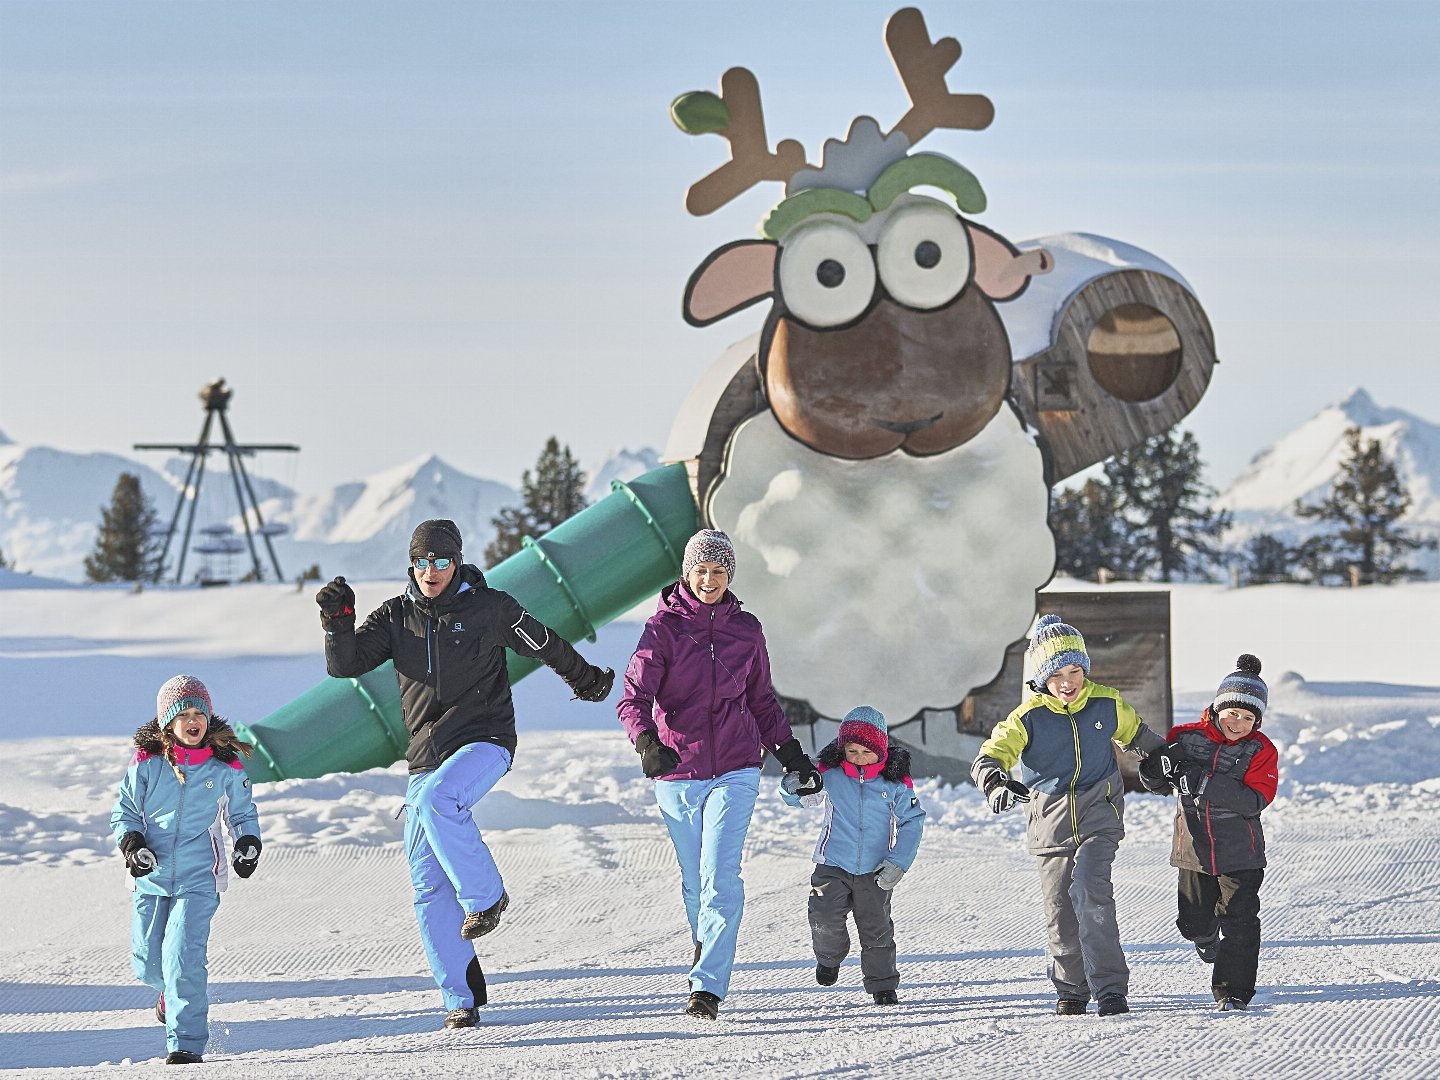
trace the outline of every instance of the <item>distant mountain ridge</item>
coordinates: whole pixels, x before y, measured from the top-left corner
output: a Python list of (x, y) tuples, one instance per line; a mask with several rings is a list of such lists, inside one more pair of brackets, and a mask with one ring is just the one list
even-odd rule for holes
[[(478, 562), (495, 533), (490, 521), (503, 507), (520, 503), (518, 490), (500, 482), (470, 476), (433, 455), (423, 455), (395, 467), (313, 494), (299, 494), (284, 484), (253, 474), (251, 479), (265, 522), (288, 527), (271, 541), (284, 574), (292, 579), (314, 564), (327, 576), (341, 574), (358, 579), (404, 576), (406, 542), (416, 522), (433, 516), (454, 519), (464, 536), (467, 559)], [(84, 580), (83, 560), (93, 549), (101, 508), (108, 506), (120, 472), (136, 474), (163, 530), (170, 524), (189, 461), (173, 457), (159, 470), (133, 459), (111, 453), (79, 453), (12, 443), (0, 432), (0, 554), (18, 570), (69, 581)], [(228, 580), (243, 576), (250, 567), (249, 553), (203, 556), (193, 550), (201, 529), (228, 524), (242, 537), (232, 483), (221, 457), (212, 456), (202, 488), (183, 577), (190, 581), (199, 570)], [(631, 479), (659, 464), (655, 449), (618, 449), (587, 473), (591, 501), (609, 494), (611, 479)], [(168, 558), (166, 580), (174, 580), (181, 534), (186, 524), (187, 505)], [(257, 549), (267, 579), (274, 577), (268, 551), (257, 538)]]
[[(469, 476), (434, 455), (423, 455), (389, 469), (313, 494), (302, 494), (263, 476), (251, 477), (266, 522), (288, 526), (288, 532), (272, 540), (283, 571), (291, 579), (313, 564), (325, 575), (342, 574), (360, 579), (400, 577), (404, 567), (404, 544), (415, 523), (427, 517), (450, 517), (462, 528), (468, 558), (478, 561), (494, 534), (490, 521), (502, 507), (520, 503), (518, 490), (500, 482)], [(1261, 451), (1214, 503), (1230, 511), (1234, 522), (1224, 541), (1233, 547), (1264, 531), (1291, 542), (1317, 527), (1293, 514), (1296, 499), (1315, 504), (1329, 491), (1345, 452), (1345, 430), (1358, 425), (1366, 439), (1378, 439), (1413, 498), (1402, 526), (1423, 537), (1440, 537), (1440, 426), (1401, 410), (1380, 406), (1362, 389), (1355, 389)], [(137, 475), (162, 527), (169, 525), (187, 462), (173, 457), (159, 470), (119, 454), (74, 452), (15, 444), (0, 431), (0, 554), (21, 571), (71, 581), (83, 580), (83, 559), (91, 552), (102, 506), (108, 506), (117, 476), (123, 471)], [(657, 450), (618, 448), (587, 471), (587, 499), (598, 502), (610, 492), (612, 480), (629, 480), (659, 466)], [(216, 458), (204, 484), (194, 527), (237, 522), (233, 489), (222, 463)], [(186, 558), (186, 579), (204, 567), (224, 577), (241, 577), (249, 567), (248, 552), (207, 564), (192, 551)], [(1422, 554), (1415, 562), (1433, 573), (1437, 568), (1435, 555)], [(267, 577), (273, 573), (263, 545), (258, 548)], [(174, 578), (176, 559), (172, 549), (167, 577)]]
[(1231, 510), (1236, 533), (1248, 536), (1264, 531), (1289, 535), (1314, 527), (1293, 514), (1296, 500), (1315, 505), (1328, 493), (1346, 454), (1346, 430), (1358, 426), (1364, 440), (1378, 440), (1411, 497), (1411, 506), (1402, 524), (1429, 531), (1440, 530), (1440, 426), (1401, 410), (1378, 406), (1365, 390), (1357, 388), (1255, 456), (1245, 471), (1215, 500), (1215, 507)]

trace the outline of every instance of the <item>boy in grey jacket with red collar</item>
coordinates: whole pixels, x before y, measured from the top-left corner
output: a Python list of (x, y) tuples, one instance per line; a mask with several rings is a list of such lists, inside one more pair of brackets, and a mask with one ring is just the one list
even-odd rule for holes
[(1260, 676), (1261, 661), (1250, 653), (1239, 656), (1236, 669), (1224, 679), (1198, 722), (1178, 726), (1169, 731), (1169, 743), (1140, 766), (1140, 778), (1146, 789), (1162, 794), (1178, 791), (1171, 865), (1178, 869), (1178, 930), (1193, 943), (1201, 960), (1212, 965), (1211, 991), (1221, 1010), (1247, 1009), (1255, 991), (1260, 943), (1259, 894), (1267, 863), (1261, 812), (1274, 800), (1278, 785), (1278, 753), (1273, 743), (1259, 730), (1269, 692)]

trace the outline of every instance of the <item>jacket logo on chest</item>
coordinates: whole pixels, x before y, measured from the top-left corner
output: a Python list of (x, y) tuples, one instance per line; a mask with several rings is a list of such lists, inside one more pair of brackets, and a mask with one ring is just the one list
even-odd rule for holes
[(1094, 726), (1096, 730), (1102, 730), (1103, 726), (1102, 721), (1096, 721)]
[(464, 631), (463, 622), (457, 621), (452, 624), (451, 631), (453, 633), (461, 633)]

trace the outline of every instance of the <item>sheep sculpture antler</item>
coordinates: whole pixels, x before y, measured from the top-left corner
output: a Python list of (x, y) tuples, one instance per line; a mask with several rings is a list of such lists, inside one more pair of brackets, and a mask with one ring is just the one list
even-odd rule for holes
[[(796, 140), (781, 140), (773, 153), (769, 150), (758, 84), (750, 70), (737, 67), (723, 73), (720, 96), (707, 91), (692, 91), (677, 98), (670, 107), (673, 120), (686, 134), (719, 134), (730, 143), (732, 159), (689, 187), (686, 198), (686, 209), (695, 216), (707, 215), (763, 181), (787, 182), (798, 172), (808, 167), (803, 146)], [(944, 78), (962, 54), (958, 40), (948, 36), (932, 43), (920, 10), (907, 7), (893, 14), (885, 29), (886, 46), (912, 105), (892, 131), (903, 134), (911, 147), (936, 128), (982, 130), (994, 117), (993, 103), (983, 95), (949, 93)]]

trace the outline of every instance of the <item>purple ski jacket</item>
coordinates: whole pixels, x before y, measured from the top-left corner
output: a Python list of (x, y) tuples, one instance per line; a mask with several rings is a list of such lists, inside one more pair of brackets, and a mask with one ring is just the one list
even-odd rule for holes
[(760, 766), (763, 749), (771, 751), (792, 738), (791, 729), (773, 690), (767, 648), (759, 619), (745, 611), (730, 591), (716, 605), (704, 605), (678, 581), (662, 590), (656, 613), (647, 621), (624, 677), (624, 692), (616, 711), (631, 742), (649, 730), (679, 754), (680, 766), (659, 780), (709, 779), (737, 769)]

